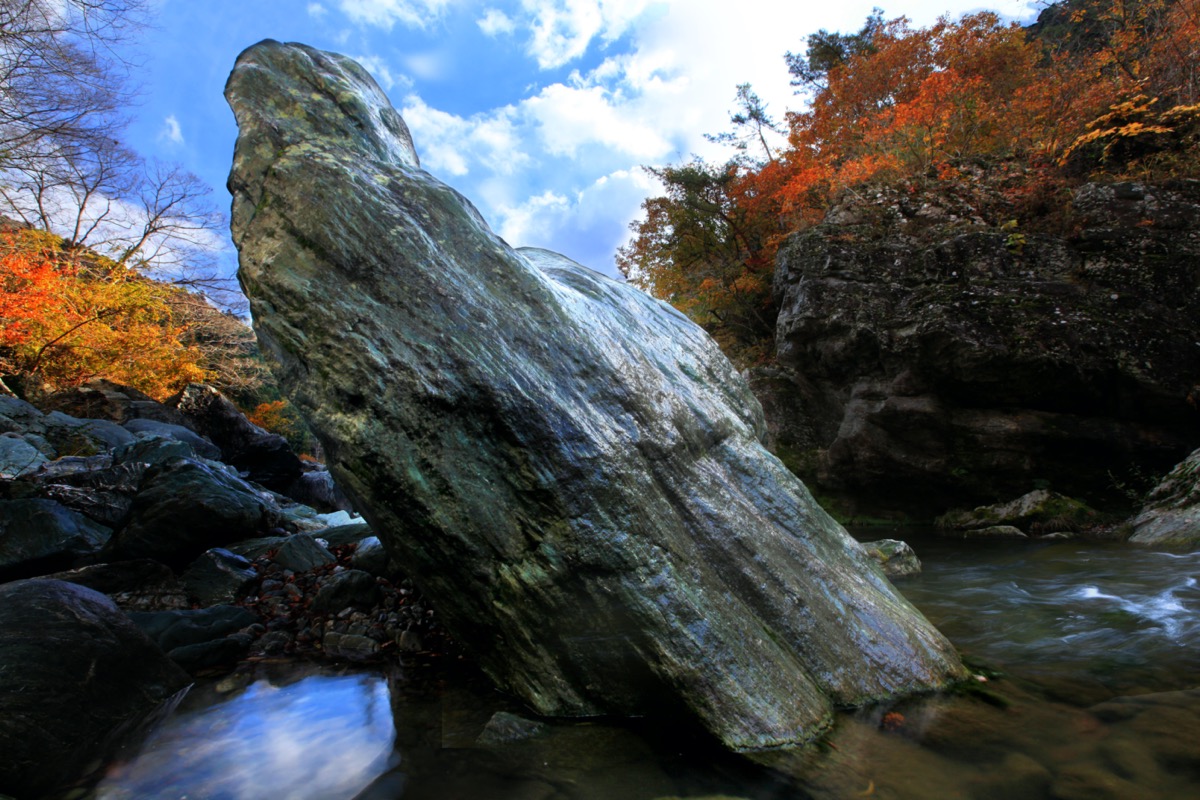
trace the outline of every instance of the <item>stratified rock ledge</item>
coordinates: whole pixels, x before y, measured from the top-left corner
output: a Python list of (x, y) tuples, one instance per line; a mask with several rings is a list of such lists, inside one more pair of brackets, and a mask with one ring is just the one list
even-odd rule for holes
[(867, 562), (867, 556), (761, 444), (762, 412), (745, 383), (704, 332), (667, 306), (546, 250), (514, 250), (493, 234), (469, 202), (421, 169), (406, 126), (368, 75), (349, 58), (267, 40), (240, 55), (226, 90), (241, 129), (229, 182), (242, 285), (250, 299), (256, 330), (285, 391), (323, 442), (332, 473), (393, 555), (417, 576), (445, 622), (497, 683), (546, 716), (643, 713), (683, 704), (731, 748), (750, 750), (807, 742), (827, 725), (834, 708), (940, 687), (965, 675), (952, 646)]

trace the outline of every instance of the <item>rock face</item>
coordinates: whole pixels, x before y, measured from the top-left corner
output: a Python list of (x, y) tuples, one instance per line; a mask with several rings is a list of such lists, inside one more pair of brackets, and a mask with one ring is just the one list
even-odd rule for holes
[(880, 507), (936, 513), (949, 507), (1013, 498), (1041, 485), (1095, 503), (1112, 497), (1113, 476), (1124, 480), (1132, 464), (1149, 473), (1165, 471), (1200, 442), (1199, 388), (1194, 385), (1200, 368), (1200, 181), (1159, 187), (1128, 184), (1080, 187), (1072, 206), (1083, 227), (1074, 238), (1004, 232), (927, 206), (911, 207), (906, 197), (881, 196), (885, 218), (866, 220), (861, 207), (836, 207), (823, 224), (793, 237), (779, 253), (775, 289), (781, 305), (776, 332), (778, 369), (761, 372), (755, 385), (771, 420), (772, 446), (807, 479), (816, 478), (820, 494), (844, 498), (869, 513)]
[(1152, 490), (1142, 511), (1129, 523), (1133, 530), (1130, 541), (1143, 544), (1186, 546), (1193, 546), (1200, 542), (1200, 448), (1179, 464)]
[(765, 425), (751, 390), (703, 332), (672, 309), (550, 252), (512, 249), (492, 233), (467, 200), (420, 169), (407, 127), (368, 75), (345, 57), (267, 40), (241, 54), (225, 91), (241, 127), (229, 186), (234, 196), (233, 232), (260, 342), (274, 357), (281, 385), (321, 440), (333, 475), (393, 554), (413, 572), (449, 627), (495, 680), (545, 715), (641, 712), (682, 703), (731, 748), (754, 749), (805, 742), (825, 728), (834, 706), (938, 687), (965, 675), (953, 649), (868, 563), (866, 555), (759, 442)]
[(0, 750), (0, 793), (36, 798), (73, 779), (94, 760), (109, 755), (121, 736), (188, 684), (188, 678), (106, 597), (82, 586), (51, 580), (28, 580), (0, 585)]

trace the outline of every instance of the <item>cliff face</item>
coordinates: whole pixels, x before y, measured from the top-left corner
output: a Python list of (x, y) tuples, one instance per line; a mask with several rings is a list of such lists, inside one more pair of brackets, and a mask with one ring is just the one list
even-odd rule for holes
[(772, 446), (818, 491), (852, 511), (902, 510), (927, 516), (957, 503), (1007, 499), (1042, 486), (1111, 506), (1114, 480), (1134, 469), (1163, 472), (1200, 442), (1200, 414), (1195, 406), (1200, 369), (1200, 181), (1164, 186), (1086, 184), (1075, 192), (1070, 214), (1080, 223), (1071, 236), (1049, 236), (984, 226), (938, 206), (883, 194), (833, 209), (826, 223), (794, 236), (779, 253), (775, 288), (782, 305), (776, 329), (777, 367), (758, 371), (755, 387), (767, 411)]

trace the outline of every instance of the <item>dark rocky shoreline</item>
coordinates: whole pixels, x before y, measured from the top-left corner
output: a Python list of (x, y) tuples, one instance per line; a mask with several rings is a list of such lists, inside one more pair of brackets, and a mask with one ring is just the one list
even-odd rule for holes
[[(428, 602), (389, 558), (368, 526), (334, 505), (340, 496), (319, 468), (302, 466), (281, 438), (254, 427), (211, 387), (189, 387), (175, 405), (160, 404), (125, 387), (100, 382), (47, 402), (108, 417), (80, 419), (58, 410), (46, 413), (17, 398), (0, 397), (4, 477), (0, 484), (0, 570), (5, 622), (0, 627), (0, 742), (11, 755), (0, 773), (0, 790), (21, 797), (40, 797), (85, 775), (178, 701), (193, 676), (212, 676), (250, 668), (258, 661), (283, 658), (382, 667), (412, 657), (434, 658), (457, 651)], [(205, 398), (209, 419), (218, 418), (223, 436), (182, 410), (198, 397)], [(291, 492), (293, 497), (269, 490), (257, 477)]]

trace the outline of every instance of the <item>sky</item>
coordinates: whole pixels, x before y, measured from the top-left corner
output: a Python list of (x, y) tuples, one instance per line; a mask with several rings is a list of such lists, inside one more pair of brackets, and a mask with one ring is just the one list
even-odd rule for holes
[[(229, 208), (225, 184), (236, 136), (235, 122), (222, 96), (223, 85), (239, 51), (265, 38), (297, 42), (355, 57), (374, 77), (409, 124), (423, 168), (469, 197), (498, 234), (512, 245), (545, 247), (615, 277), (614, 257), (646, 197), (656, 194), (657, 184), (641, 167), (683, 162), (695, 155), (722, 162), (733, 153), (703, 137), (727, 130), (738, 84), (750, 82), (776, 118), (799, 106), (783, 58), (785, 51), (803, 51), (807, 35), (818, 30), (856, 32), (879, 0), (810, 3), (779, 0), (243, 0), (152, 0), (155, 19), (140, 41), (139, 98), (127, 140), (142, 155), (180, 164), (211, 185), (218, 206)], [(1027, 24), (1042, 4), (1028, 0), (996, 0), (985, 7), (969, 0), (904, 0), (903, 6), (884, 7), (885, 18), (906, 15), (915, 26), (985, 8)]]

